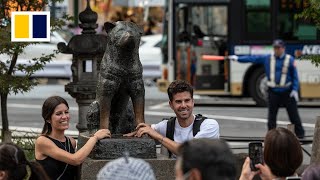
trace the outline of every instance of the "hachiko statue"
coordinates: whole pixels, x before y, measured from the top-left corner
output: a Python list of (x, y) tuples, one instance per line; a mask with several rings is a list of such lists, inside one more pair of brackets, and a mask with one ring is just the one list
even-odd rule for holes
[[(99, 128), (108, 128), (114, 134), (121, 134), (131, 132), (138, 123), (144, 122), (144, 97), (145, 93), (144, 84), (142, 77), (142, 65), (140, 61), (138, 52), (142, 30), (135, 23), (120, 21), (119, 22), (113, 23), (105, 22), (104, 27), (107, 33), (108, 42), (104, 56), (101, 62), (99, 78), (98, 79), (96, 95), (96, 101), (91, 106), (88, 114), (90, 122), (90, 116), (94, 116), (90, 111), (94, 111), (94, 108), (99, 109), (100, 117)], [(130, 96), (133, 105), (134, 115), (134, 123), (128, 114), (132, 113), (132, 106), (130, 100)], [(89, 125), (96, 126), (89, 122), (88, 123), (88, 129), (90, 129)], [(125, 126), (128, 128), (122, 127), (118, 126)]]

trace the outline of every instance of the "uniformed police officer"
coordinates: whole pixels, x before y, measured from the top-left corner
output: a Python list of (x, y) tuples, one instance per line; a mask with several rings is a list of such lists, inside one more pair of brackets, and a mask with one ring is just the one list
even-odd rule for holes
[(273, 42), (273, 46), (274, 54), (270, 55), (260, 56), (238, 56), (234, 55), (228, 56), (229, 59), (240, 62), (249, 62), (259, 64), (263, 64), (268, 81), (267, 84), (269, 88), (268, 93), (268, 130), (272, 129), (276, 127), (276, 119), (279, 107), (282, 105), (286, 107), (290, 120), (295, 126), (295, 132), (298, 138), (304, 138), (304, 130), (302, 126), (300, 118), (297, 107), (297, 103), (299, 100), (298, 92), (299, 88), (299, 83), (296, 65), (294, 58), (288, 54), (285, 53), (285, 45), (283, 41), (278, 39)]

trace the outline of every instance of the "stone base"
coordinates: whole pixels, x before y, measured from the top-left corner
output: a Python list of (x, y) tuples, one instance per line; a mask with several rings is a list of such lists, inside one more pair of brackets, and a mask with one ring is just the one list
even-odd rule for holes
[[(171, 159), (166, 156), (161, 154), (157, 154), (157, 158), (155, 159), (143, 159), (150, 164), (153, 170), (157, 180), (174, 180), (175, 178), (175, 159)], [(81, 176), (80, 174), (82, 180), (95, 180), (98, 173), (101, 168), (107, 163), (111, 161), (112, 160), (95, 160), (88, 158), (87, 158), (81, 166), (80, 171)], [(245, 159), (248, 155), (247, 153), (238, 153), (240, 154), (235, 154), (236, 160), (236, 166), (237, 172), (236, 179), (239, 179), (244, 161)], [(297, 173), (300, 175), (308, 165), (303, 164), (297, 169)]]
[[(170, 159), (167, 157), (163, 155), (159, 154), (157, 154), (157, 158), (153, 159), (143, 159), (150, 164), (153, 170), (157, 180), (174, 180), (175, 178), (175, 159)], [(87, 158), (84, 162), (81, 167), (81, 179), (84, 180), (95, 180), (98, 173), (101, 168), (106, 164), (112, 160), (95, 160), (88, 158)]]
[[(88, 157), (92, 159), (97, 159), (95, 160), (104, 159), (115, 159), (123, 156), (124, 152), (128, 152), (130, 157), (140, 158), (145, 159), (150, 159), (157, 158), (156, 151), (156, 144), (154, 140), (146, 136), (141, 138), (129, 137), (124, 137), (121, 135), (114, 135), (110, 138), (103, 139), (98, 141)], [(79, 138), (79, 143), (81, 148), (85, 144), (90, 137), (88, 132), (83, 132), (85, 133), (80, 133)]]

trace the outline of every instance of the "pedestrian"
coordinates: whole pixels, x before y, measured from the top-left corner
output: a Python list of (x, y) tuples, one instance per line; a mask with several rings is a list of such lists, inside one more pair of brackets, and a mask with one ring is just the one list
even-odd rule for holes
[(130, 157), (122, 157), (117, 159), (116, 159), (109, 162), (98, 172), (97, 176), (97, 180), (154, 180), (156, 179), (153, 171), (150, 165), (145, 161), (141, 159)]
[(261, 179), (274, 180), (285, 180), (291, 178), (298, 178), (296, 171), (302, 163), (303, 159), (302, 148), (298, 139), (292, 132), (287, 129), (280, 127), (278, 127), (267, 132), (264, 143), (264, 150), (263, 154), (264, 164), (258, 164), (254, 166), (260, 170), (256, 171), (252, 171), (250, 167), (250, 159), (251, 158), (247, 157), (243, 165), (241, 176), (239, 180), (252, 180), (255, 175), (259, 175)]
[(176, 176), (176, 180), (192, 179), (201, 180), (232, 180), (236, 179), (236, 160), (231, 150), (228, 145), (225, 141), (220, 139), (215, 139), (201, 138), (199, 139), (195, 139), (188, 141), (184, 142), (179, 148), (179, 152), (175, 168)]
[(210, 138), (214, 139), (219, 138), (219, 125), (216, 120), (204, 117), (200, 114), (193, 114), (194, 103), (193, 94), (193, 89), (191, 85), (186, 81), (182, 80), (176, 80), (171, 83), (168, 88), (167, 91), (169, 98), (169, 105), (176, 115), (176, 117), (172, 117), (169, 119), (165, 119), (159, 123), (150, 125), (145, 123), (140, 123), (137, 127), (135, 132), (128, 134), (124, 136), (133, 136), (140, 137), (144, 134), (148, 134), (152, 138), (159, 141), (161, 144), (169, 150), (169, 156), (171, 157), (172, 153), (176, 155), (178, 151), (180, 144), (186, 141), (190, 140), (194, 138)]
[(293, 57), (285, 53), (285, 45), (284, 41), (278, 39), (273, 41), (273, 46), (274, 54), (261, 56), (240, 56), (234, 55), (228, 56), (229, 59), (243, 63), (248, 62), (264, 65), (265, 72), (268, 79), (267, 86), (268, 84), (268, 130), (276, 128), (276, 121), (278, 110), (280, 106), (285, 106), (291, 123), (295, 125), (295, 134), (300, 138), (304, 138), (305, 133), (301, 121), (298, 111), (297, 106), (297, 102), (299, 101), (299, 97), (298, 93), (299, 89), (299, 85), (298, 74), (297, 70), (296, 63)]
[(49, 180), (49, 178), (44, 170), (40, 164), (36, 162), (31, 162), (27, 160), (23, 150), (18, 146), (16, 144), (10, 143), (1, 143), (0, 146), (0, 180)]
[(97, 141), (106, 137), (110, 137), (110, 131), (107, 129), (102, 129), (96, 132), (93, 136), (89, 138), (85, 145), (82, 148), (75, 152), (76, 145), (76, 141), (71, 137), (66, 137), (65, 132), (69, 127), (70, 116), (69, 111), (69, 106), (66, 100), (59, 96), (53, 96), (46, 99), (42, 107), (42, 116), (44, 120), (44, 125), (41, 136), (38, 137), (35, 143), (35, 159), (41, 164), (48, 175), (53, 179), (67, 180), (72, 179), (76, 179), (77, 171), (77, 166), (81, 164), (89, 154), (95, 145)]

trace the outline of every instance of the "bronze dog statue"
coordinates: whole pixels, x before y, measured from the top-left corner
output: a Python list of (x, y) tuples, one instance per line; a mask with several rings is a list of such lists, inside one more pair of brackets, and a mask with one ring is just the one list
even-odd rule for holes
[[(130, 22), (119, 21), (115, 23), (106, 22), (104, 25), (107, 35), (108, 42), (105, 53), (102, 59), (98, 79), (96, 95), (96, 101), (91, 105), (88, 116), (93, 116), (90, 113), (90, 109), (94, 109), (92, 106), (99, 110), (100, 115), (98, 115), (100, 120), (99, 128), (105, 128), (110, 129), (111, 133), (128, 133), (134, 130), (134, 127), (139, 123), (144, 123), (144, 118), (145, 92), (143, 79), (142, 78), (142, 65), (139, 58), (139, 51), (140, 40), (142, 33), (142, 29), (135, 24)], [(129, 98), (131, 98), (134, 112), (134, 122), (130, 122), (130, 117), (127, 115), (133, 112), (129, 110), (132, 108), (131, 103)], [(89, 127), (90, 123), (88, 119), (88, 129), (95, 127)], [(128, 128), (119, 127), (119, 125), (124, 126), (128, 126)], [(128, 125), (125, 123), (134, 123)]]

